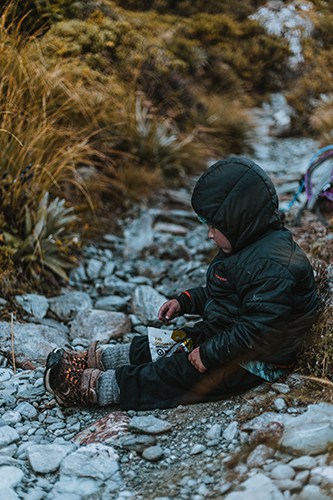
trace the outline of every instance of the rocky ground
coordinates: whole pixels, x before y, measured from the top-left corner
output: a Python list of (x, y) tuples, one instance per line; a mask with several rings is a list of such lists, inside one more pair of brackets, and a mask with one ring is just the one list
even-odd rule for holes
[[(105, 235), (102, 242), (86, 247), (81, 266), (72, 273), (70, 284), (60, 295), (46, 298), (32, 294), (16, 297), (16, 303), (24, 320), (0, 321), (0, 336), (3, 356), (0, 374), (0, 498), (33, 500), (46, 499), (161, 499), (175, 498), (184, 499), (225, 498), (229, 500), (254, 499), (282, 499), (315, 500), (333, 498), (333, 463), (332, 459), (333, 431), (333, 404), (322, 402), (309, 405), (301, 395), (305, 382), (297, 372), (280, 383), (266, 384), (246, 394), (227, 401), (195, 405), (167, 410), (121, 412), (119, 408), (91, 410), (81, 409), (60, 409), (43, 388), (43, 368), (47, 354), (54, 347), (68, 344), (79, 350), (87, 347), (91, 341), (97, 339), (104, 343), (129, 342), (134, 335), (146, 335), (147, 325), (159, 325), (155, 316), (161, 303), (178, 291), (204, 282), (206, 265), (214, 251), (206, 236), (207, 228), (198, 222), (190, 207), (188, 191), (183, 190), (162, 192), (153, 207), (142, 209), (125, 227), (123, 236)], [(310, 217), (321, 238), (331, 238), (325, 229)], [(169, 328), (184, 324), (184, 318), (178, 318)], [(11, 362), (14, 344), (16, 370)], [(196, 318), (187, 317), (186, 322), (191, 323)]]

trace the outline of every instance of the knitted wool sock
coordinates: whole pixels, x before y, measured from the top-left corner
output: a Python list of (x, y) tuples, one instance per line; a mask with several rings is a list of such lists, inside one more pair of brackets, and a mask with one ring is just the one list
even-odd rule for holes
[(116, 378), (114, 370), (108, 370), (100, 374), (98, 381), (97, 395), (98, 397), (98, 404), (101, 406), (106, 406), (118, 403), (120, 399), (120, 390)]
[(130, 344), (118, 344), (104, 348), (102, 355), (102, 363), (105, 370), (113, 370), (119, 367), (130, 363), (129, 353), (130, 349)]

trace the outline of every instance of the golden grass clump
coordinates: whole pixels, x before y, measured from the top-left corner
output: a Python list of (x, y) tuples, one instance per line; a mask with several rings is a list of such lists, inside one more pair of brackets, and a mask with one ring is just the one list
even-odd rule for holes
[(71, 128), (64, 118), (73, 106), (76, 99), (75, 92), (68, 82), (62, 77), (60, 68), (47, 69), (38, 51), (38, 44), (34, 38), (24, 39), (14, 25), (9, 25), (5, 12), (0, 19), (0, 147), (1, 151), (0, 164), (0, 209), (2, 240), (10, 251), (12, 261), (23, 270), (29, 270), (35, 277), (47, 267), (50, 271), (65, 279), (66, 275), (64, 269), (73, 264), (70, 246), (77, 243), (67, 229), (74, 220), (74, 216), (68, 214), (68, 210), (60, 199), (49, 200), (49, 193), (65, 195), (71, 185), (83, 192), (89, 200), (85, 187), (76, 174), (75, 166), (79, 163), (86, 162), (94, 152), (89, 143), (89, 137), (81, 122), (81, 129)]
[(315, 109), (310, 118), (310, 124), (313, 130), (315, 130), (320, 137), (322, 145), (333, 144), (333, 94), (328, 98), (322, 97), (318, 102)]
[(292, 121), (292, 131), (296, 134), (315, 134), (323, 144), (332, 141), (330, 111), (332, 99), (333, 77), (333, 53), (332, 36), (333, 6), (332, 2), (318, 1), (316, 10), (312, 10), (312, 20), (314, 24), (314, 30), (311, 37), (303, 39), (303, 47), (304, 61), (297, 70), (296, 78), (293, 79), (292, 87), (288, 94), (288, 103), (297, 111)]
[[(318, 319), (307, 336), (303, 351), (299, 359), (301, 372), (307, 376), (311, 376), (328, 379), (333, 381), (333, 271), (332, 265), (333, 259), (333, 239), (328, 237), (327, 230), (322, 229), (326, 234), (320, 236), (314, 231), (312, 234), (312, 240), (307, 240), (307, 251), (311, 257), (311, 262), (314, 269), (315, 277), (321, 302), (321, 311)], [(320, 225), (317, 222), (318, 230)]]

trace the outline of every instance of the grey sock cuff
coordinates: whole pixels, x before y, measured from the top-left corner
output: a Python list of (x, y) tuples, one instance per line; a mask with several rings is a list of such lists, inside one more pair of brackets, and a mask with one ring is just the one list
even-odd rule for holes
[(102, 359), (102, 364), (105, 370), (113, 370), (119, 367), (130, 363), (129, 353), (130, 351), (130, 343), (126, 344), (117, 344), (103, 348)]
[(98, 386), (97, 390), (98, 400), (98, 404), (101, 406), (106, 406), (118, 403), (120, 399), (120, 390), (116, 379), (115, 370), (106, 370), (108, 371), (102, 372), (98, 380)]

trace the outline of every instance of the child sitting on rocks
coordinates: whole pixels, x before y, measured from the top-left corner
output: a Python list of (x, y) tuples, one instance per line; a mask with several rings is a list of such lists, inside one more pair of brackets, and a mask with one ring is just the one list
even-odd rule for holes
[(94, 344), (84, 353), (56, 349), (48, 356), (45, 374), (45, 388), (54, 395), (60, 405), (68, 406), (96, 404), (102, 406), (117, 404), (124, 410), (133, 409), (140, 410), (174, 407), (178, 405), (223, 399), (246, 391), (266, 381), (273, 382), (294, 367), (297, 354), (301, 349), (305, 334), (317, 318), (318, 302), (312, 269), (308, 260), (281, 221), (276, 191), (269, 177), (258, 165), (243, 157), (232, 157), (214, 164), (198, 180), (192, 196), (192, 205), (199, 218), (208, 225), (208, 235), (219, 249), (208, 269), (206, 285), (187, 290), (163, 304), (157, 316), (163, 322), (186, 313), (202, 315), (202, 319), (192, 327), (184, 328), (187, 338), (191, 338), (194, 348), (190, 353), (179, 352), (152, 362), (147, 337), (135, 336), (131, 344), (120, 344), (106, 348)]

